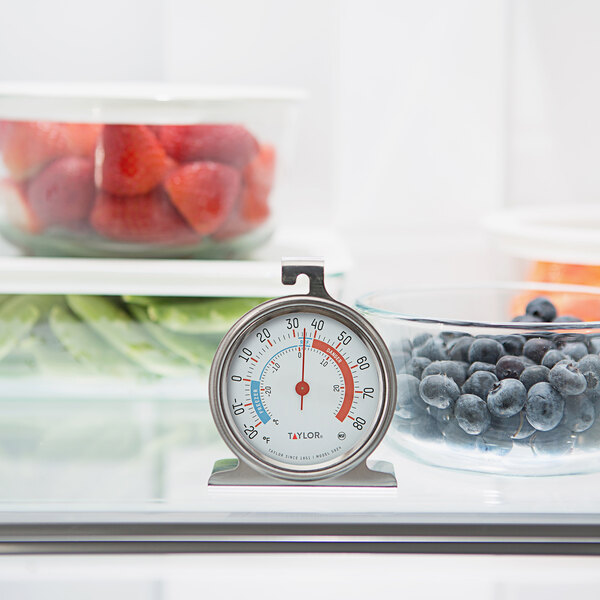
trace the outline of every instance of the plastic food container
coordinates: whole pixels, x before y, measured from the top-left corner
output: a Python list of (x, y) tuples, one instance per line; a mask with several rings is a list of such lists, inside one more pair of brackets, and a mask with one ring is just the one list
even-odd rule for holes
[[(514, 260), (514, 268), (526, 281), (570, 284), (592, 286), (600, 286), (600, 209), (594, 205), (570, 205), (568, 211), (559, 206), (525, 207), (511, 209), (493, 214), (486, 218), (484, 223), (498, 247)], [(586, 306), (578, 305), (579, 299), (575, 297), (562, 297), (558, 294), (553, 294), (552, 299), (563, 314), (575, 312), (587, 320), (600, 320), (600, 306), (594, 304)]]
[(398, 405), (388, 438), (401, 451), (422, 462), (447, 468), (510, 475), (532, 476), (580, 473), (598, 470), (600, 465), (600, 371), (596, 372), (600, 361), (600, 321), (512, 322), (525, 309), (524, 298), (549, 297), (556, 293), (580, 306), (600, 305), (600, 288), (544, 284), (508, 284), (453, 287), (369, 293), (357, 300), (357, 306), (377, 327), (391, 349), (398, 376)]
[[(206, 449), (213, 460), (227, 454), (213, 421), (208, 404), (208, 373), (215, 348), (231, 322), (262, 299), (290, 293), (290, 288), (281, 284), (281, 256), (307, 255), (311, 249), (327, 258), (327, 289), (339, 299), (348, 265), (341, 238), (317, 232), (278, 230), (271, 241), (256, 251), (254, 260), (162, 260), (55, 258), (8, 256), (0, 246), (0, 483), (3, 501), (17, 503), (41, 497), (53, 503), (81, 499), (96, 502), (168, 497), (172, 465), (183, 481), (195, 481)], [(308, 282), (299, 282), (294, 292), (308, 292)]]
[(0, 234), (27, 253), (42, 256), (112, 257), (176, 257), (221, 258), (242, 257), (267, 240), (274, 231), (277, 196), (285, 195), (285, 173), (292, 146), (297, 105), (303, 94), (286, 90), (205, 88), (196, 86), (81, 84), (0, 84)]

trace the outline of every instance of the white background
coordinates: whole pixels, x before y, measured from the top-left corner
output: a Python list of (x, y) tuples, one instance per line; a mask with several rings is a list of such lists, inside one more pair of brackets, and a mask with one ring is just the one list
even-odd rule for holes
[(414, 282), (496, 279), (510, 275), (508, 267), (490, 245), (479, 225), (481, 216), (504, 205), (534, 203), (597, 202), (600, 197), (600, 73), (600, 3), (590, 0), (352, 0), (76, 0), (0, 0), (0, 79), (85, 80), (165, 80), (209, 83), (283, 85), (308, 89), (310, 98), (303, 107), (293, 175), (293, 190), (285, 200), (285, 219), (308, 227), (336, 225), (342, 231), (357, 263), (353, 291)]

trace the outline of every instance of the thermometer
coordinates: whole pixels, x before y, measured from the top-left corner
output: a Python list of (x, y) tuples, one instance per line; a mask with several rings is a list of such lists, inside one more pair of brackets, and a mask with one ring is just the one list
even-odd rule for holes
[(208, 485), (272, 485), (395, 486), (396, 482), (391, 465), (384, 463), (375, 468), (368, 467), (365, 461), (382, 439), (392, 420), (396, 398), (395, 370), (387, 347), (373, 326), (359, 313), (330, 297), (324, 286), (324, 270), (322, 261), (289, 259), (282, 262), (282, 282), (292, 286), (300, 274), (309, 276), (310, 290), (307, 295), (294, 295), (267, 301), (244, 315), (229, 331), (221, 342), (212, 364), (209, 382), (210, 406), (217, 427), (225, 442), (237, 457), (235, 461), (217, 461)]

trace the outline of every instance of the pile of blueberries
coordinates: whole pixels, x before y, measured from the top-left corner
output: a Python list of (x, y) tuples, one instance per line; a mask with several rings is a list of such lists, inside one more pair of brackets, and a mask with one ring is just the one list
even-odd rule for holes
[[(398, 393), (394, 423), (396, 427), (419, 439), (444, 442), (450, 445), (501, 455), (507, 454), (516, 445), (529, 446), (535, 454), (567, 454), (575, 448), (600, 444), (600, 432), (590, 433), (600, 409), (600, 336), (563, 331), (531, 332), (521, 335), (472, 336), (461, 332), (443, 332), (436, 336), (422, 334), (405, 341), (392, 352), (397, 371)], [(526, 314), (512, 320), (525, 324), (535, 322), (562, 323), (580, 321), (574, 317), (566, 316), (558, 317), (555, 306), (546, 298), (537, 297), (526, 306)]]

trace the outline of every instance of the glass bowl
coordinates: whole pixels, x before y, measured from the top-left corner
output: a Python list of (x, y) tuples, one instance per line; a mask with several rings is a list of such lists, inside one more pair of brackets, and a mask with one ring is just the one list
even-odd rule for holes
[[(380, 331), (393, 356), (398, 382), (398, 398), (395, 416), (386, 438), (403, 453), (424, 463), (452, 469), (521, 476), (562, 475), (600, 470), (600, 373), (597, 368), (600, 345), (600, 288), (537, 283), (501, 283), (438, 288), (433, 287), (369, 293), (358, 299), (355, 305)], [(583, 315), (594, 315), (595, 321), (575, 321), (576, 311), (564, 322), (512, 322), (513, 318), (524, 314), (527, 303), (538, 296), (550, 297), (558, 308), (568, 306)], [(554, 349), (563, 354), (546, 354)], [(557, 358), (568, 362), (555, 365)]]
[(0, 232), (6, 239), (29, 254), (48, 256), (155, 258), (242, 258), (269, 238), (275, 229), (274, 204), (283, 187), (300, 93), (288, 90), (212, 88), (188, 85), (37, 84), (0, 84)]

